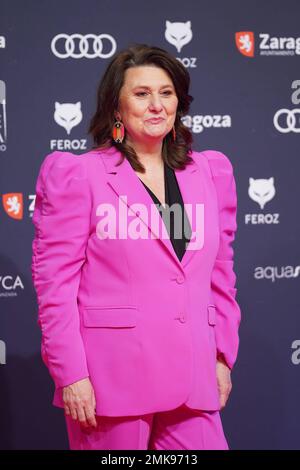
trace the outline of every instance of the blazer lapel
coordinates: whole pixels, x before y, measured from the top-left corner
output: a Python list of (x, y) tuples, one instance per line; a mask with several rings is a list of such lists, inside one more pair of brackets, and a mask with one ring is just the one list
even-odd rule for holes
[(181, 262), (184, 268), (189, 263), (196, 252), (202, 249), (204, 241), (204, 191), (202, 170), (195, 161), (194, 161), (183, 170), (175, 169), (175, 174), (190, 223), (192, 231), (192, 238), (188, 244)]
[[(119, 197), (128, 207), (131, 213), (134, 213), (150, 229), (155, 239), (156, 237), (172, 257), (175, 262), (181, 269), (190, 261), (196, 250), (189, 249), (190, 242), (180, 263), (174, 250), (166, 228), (156, 207), (154, 211), (160, 224), (151, 223), (151, 216), (153, 204), (153, 200), (126, 158), (124, 160), (121, 165), (115, 166), (121, 157), (121, 153), (112, 146), (109, 150), (100, 152), (107, 174), (107, 182)], [(201, 177), (198, 165), (194, 162), (182, 170), (175, 170), (176, 176), (183, 200), (184, 204), (190, 204), (192, 208), (195, 207), (195, 203), (203, 203), (203, 188), (201, 182)], [(192, 221), (189, 212), (188, 217), (190, 221), (192, 232), (196, 233), (197, 227), (194, 215), (192, 213)], [(145, 209), (140, 211), (135, 205), (142, 205)]]

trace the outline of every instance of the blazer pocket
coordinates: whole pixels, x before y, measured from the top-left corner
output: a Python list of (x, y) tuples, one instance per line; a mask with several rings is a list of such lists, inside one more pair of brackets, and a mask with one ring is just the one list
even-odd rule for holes
[(208, 317), (208, 321), (209, 325), (213, 326), (216, 325), (216, 306), (212, 304), (211, 304), (207, 306)]
[(86, 327), (96, 327), (119, 328), (131, 328), (136, 326), (137, 322), (137, 308), (133, 306), (126, 306), (122, 307), (85, 307), (83, 311), (83, 325)]

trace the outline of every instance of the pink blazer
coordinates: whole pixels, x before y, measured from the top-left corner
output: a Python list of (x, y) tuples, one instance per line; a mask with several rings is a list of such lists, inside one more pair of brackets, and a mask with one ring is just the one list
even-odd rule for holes
[[(115, 166), (121, 154), (113, 147), (104, 151), (93, 150), (78, 156), (68, 152), (53, 151), (43, 160), (37, 181), (34, 216), (35, 236), (33, 243), (32, 274), (38, 302), (38, 320), (42, 333), (42, 357), (55, 383), (54, 405), (62, 407), (62, 387), (89, 376), (95, 391), (98, 415), (114, 416), (137, 415), (173, 409), (183, 403), (195, 409), (210, 410), (220, 409), (216, 377), (216, 355), (221, 354), (231, 369), (237, 357), (240, 310), (235, 298), (236, 294), (232, 244), (236, 229), (236, 191), (232, 165), (225, 155), (216, 151), (192, 152), (193, 162), (183, 170), (175, 170), (184, 203), (202, 208), (202, 225), (196, 225), (197, 218), (189, 216), (192, 229), (201, 242), (195, 249), (187, 249), (181, 263), (177, 258), (170, 239), (157, 232), (149, 215), (154, 206), (151, 198), (126, 158), (120, 166)], [(116, 217), (111, 219), (110, 234), (119, 232), (119, 222), (127, 210), (127, 222), (139, 226), (144, 237), (105, 236), (104, 207), (114, 208)]]

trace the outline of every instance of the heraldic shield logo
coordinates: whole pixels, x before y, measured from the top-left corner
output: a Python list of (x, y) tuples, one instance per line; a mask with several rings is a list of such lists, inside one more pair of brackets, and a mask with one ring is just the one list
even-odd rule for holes
[(254, 57), (254, 33), (252, 32), (242, 31), (244, 32), (236, 32), (235, 34), (235, 38), (236, 46), (240, 53), (248, 57)]

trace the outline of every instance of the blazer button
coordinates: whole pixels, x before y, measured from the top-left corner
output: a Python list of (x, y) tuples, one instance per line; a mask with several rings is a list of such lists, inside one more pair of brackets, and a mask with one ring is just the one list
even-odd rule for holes
[(179, 275), (176, 279), (177, 283), (181, 284), (184, 283), (184, 279), (183, 276)]
[(184, 314), (185, 313), (180, 313), (179, 319), (181, 323), (185, 323), (186, 322), (186, 318)]

